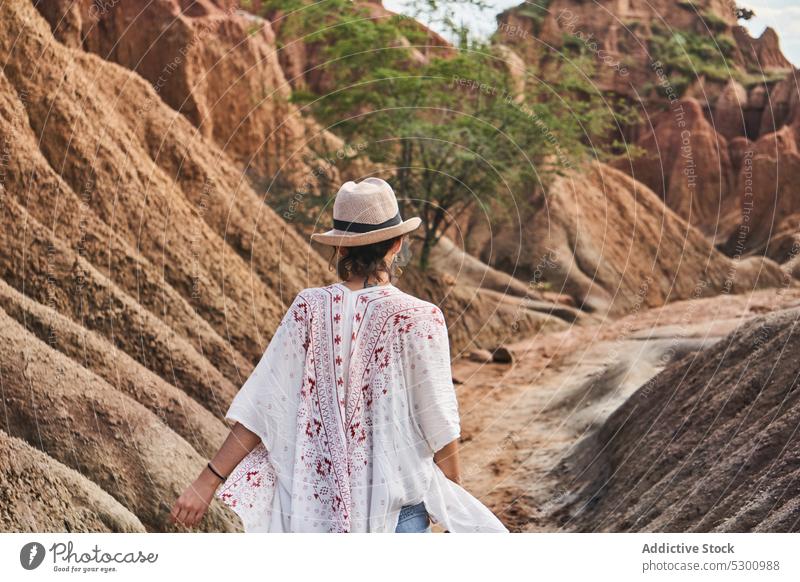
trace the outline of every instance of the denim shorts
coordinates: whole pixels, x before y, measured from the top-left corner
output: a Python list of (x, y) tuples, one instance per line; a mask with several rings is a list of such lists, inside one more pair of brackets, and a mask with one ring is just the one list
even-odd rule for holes
[(418, 504), (406, 506), (402, 507), (399, 516), (398, 522), (395, 533), (431, 533), (430, 520), (423, 501)]

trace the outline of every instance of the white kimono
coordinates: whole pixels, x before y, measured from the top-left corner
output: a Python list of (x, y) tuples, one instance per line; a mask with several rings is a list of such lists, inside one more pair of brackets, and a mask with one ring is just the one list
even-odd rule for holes
[(258, 364), (233, 401), (225, 417), (237, 421), (261, 437), (262, 442), (238, 465), (216, 495), (239, 515), (247, 532), (394, 532), (402, 506), (424, 502), (431, 519), (450, 532), (503, 532), (508, 531), (489, 509), (443, 474), (433, 461), (433, 453), (460, 436), (460, 421), (451, 373), (448, 337), (444, 316), (437, 306), (407, 294), (391, 284), (352, 291), (341, 283), (299, 292)]

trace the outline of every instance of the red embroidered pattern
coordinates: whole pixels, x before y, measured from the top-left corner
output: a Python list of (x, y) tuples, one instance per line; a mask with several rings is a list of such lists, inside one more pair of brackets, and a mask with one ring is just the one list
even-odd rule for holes
[[(346, 359), (342, 339), (344, 310), (343, 291), (335, 285), (305, 290), (299, 295), (281, 325), (292, 325), (292, 331), (305, 351), (305, 372), (299, 385), (295, 440), (294, 488), (308, 489), (318, 507), (314, 510), (315, 518), (334, 532), (350, 532), (353, 507), (353, 491), (363, 491), (370, 483), (373, 435), (376, 424), (375, 407), (378, 399), (391, 395), (392, 383), (389, 371), (395, 360), (399, 360), (406, 338), (412, 334), (418, 339), (430, 340), (442, 332), (432, 329), (446, 324), (439, 308), (402, 292), (396, 288), (368, 290), (359, 296), (354, 308), (350, 352)], [(269, 457), (265, 450), (246, 459), (226, 483), (220, 498), (233, 507), (242, 503), (250, 503), (266, 483), (274, 488), (277, 479), (283, 478), (269, 468)], [(349, 378), (349, 387), (345, 396), (344, 376)], [(346, 372), (342, 367), (349, 360), (349, 368)], [(304, 494), (299, 489), (292, 494)]]
[[(276, 474), (269, 460), (269, 455), (264, 445), (260, 444), (245, 458), (245, 462), (239, 464), (230, 475), (219, 494), (220, 499), (225, 503), (234, 508), (243, 505), (251, 508), (264, 501), (259, 498), (262, 489), (268, 490), (276, 485)], [(264, 516), (267, 521), (270, 516)]]

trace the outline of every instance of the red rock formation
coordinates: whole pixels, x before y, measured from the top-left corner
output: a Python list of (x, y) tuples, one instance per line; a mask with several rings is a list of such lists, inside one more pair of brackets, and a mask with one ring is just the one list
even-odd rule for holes
[[(728, 32), (737, 22), (727, 0), (701, 0), (676, 6), (674, 2), (652, 2), (645, 0), (602, 0), (593, 4), (575, 0), (552, 0), (544, 5), (540, 4), (522, 3), (498, 15), (498, 26), (495, 36), (496, 42), (513, 45), (528, 63), (540, 65), (554, 61), (556, 66), (570, 66), (565, 62), (569, 52), (564, 43), (581, 44), (588, 54), (595, 56), (598, 67), (593, 79), (600, 89), (614, 92), (637, 101), (648, 96), (641, 93), (642, 86), (658, 84), (650, 65), (660, 56), (650, 53), (648, 45), (656, 26), (671, 32), (690, 31), (703, 36)], [(725, 30), (716, 30), (721, 25)], [(710, 13), (714, 19), (706, 18)]]
[[(410, 30), (422, 33), (425, 37), (424, 44), (418, 46), (418, 50), (424, 55), (431, 53), (436, 49), (435, 54), (440, 55), (451, 55), (456, 52), (450, 43), (439, 34), (416, 20), (404, 18), (404, 25)], [(385, 8), (382, 4), (381, 0), (359, 0), (356, 5), (364, 8), (372, 19), (378, 20), (387, 19), (398, 16), (399, 14)]]
[[(328, 152), (331, 140), (335, 144), (341, 140), (306, 123), (293, 103), (289, 103), (291, 91), (278, 61), (275, 37), (269, 21), (236, 9), (237, 2), (179, 2), (175, 0), (153, 0), (142, 5), (135, 2), (111, 2), (101, 5), (91, 0), (50, 0), (36, 5), (49, 21), (57, 38), (66, 45), (85, 49), (134, 71), (150, 82), (163, 101), (187, 117), (203, 136), (213, 139), (226, 153), (258, 175), (277, 180), (277, 184), (299, 187), (311, 173), (317, 150), (322, 153)], [(338, 180), (337, 169), (333, 168), (333, 179)]]
[[(771, 87), (768, 93), (759, 86), (751, 92), (755, 93), (759, 89), (758, 93), (763, 95), (759, 103), (760, 117), (758, 127), (758, 135), (765, 135), (776, 131), (785, 125), (789, 125), (800, 121), (800, 79), (797, 69), (793, 69), (791, 73)], [(759, 99), (754, 94), (754, 100)]]
[[(644, 130), (637, 143), (644, 151), (643, 157), (615, 162), (615, 166), (628, 172), (663, 196), (667, 205), (700, 229), (713, 240), (724, 244), (725, 251), (733, 255), (763, 251), (783, 218), (796, 211), (798, 198), (792, 185), (796, 179), (797, 132), (794, 126), (797, 122), (800, 98), (794, 74), (770, 87), (756, 84), (747, 94), (738, 82), (730, 81), (719, 95), (708, 121), (696, 100), (684, 99), (653, 118), (651, 129)], [(693, 165), (694, 178), (684, 173), (690, 160)], [(779, 127), (778, 132), (768, 130), (773, 126)], [(727, 143), (724, 134), (732, 138)]]
[[(294, 31), (298, 27), (292, 27), (292, 22), (299, 16), (287, 15), (280, 11), (266, 11), (266, 15), (282, 45), (278, 55), (286, 77), (294, 89), (305, 89), (309, 88), (318, 94), (325, 94), (337, 90), (331, 77), (328, 73), (323, 54), (324, 45), (322, 41), (311, 41), (298, 37)], [(413, 19), (404, 18), (399, 25), (400, 30), (407, 29), (409, 36), (420, 34), (425, 39), (412, 41), (403, 36), (397, 39), (395, 46), (410, 47), (410, 64), (421, 64), (426, 62), (431, 54), (446, 57), (454, 54), (455, 50), (450, 43), (439, 34)], [(355, 9), (360, 9), (365, 17), (377, 22), (398, 16), (398, 14), (385, 8), (379, 0), (360, 0), (353, 3)], [(341, 62), (335, 66), (348, 67), (347, 62)]]
[(800, 156), (797, 130), (792, 126), (785, 126), (776, 132), (763, 136), (745, 150), (735, 189), (740, 201), (740, 221), (723, 248), (727, 253), (733, 255), (752, 253), (764, 253), (781, 262), (791, 259), (786, 248), (787, 242), (796, 232), (796, 222), (790, 218), (800, 212), (800, 192), (797, 186), (800, 175)]
[(750, 141), (745, 137), (734, 137), (729, 142), (729, 155), (733, 171), (737, 173), (741, 168), (748, 151), (752, 146)]
[(746, 107), (748, 102), (748, 94), (744, 87), (734, 79), (730, 79), (715, 101), (711, 122), (715, 131), (728, 140), (747, 134), (743, 111)]
[(614, 167), (628, 171), (633, 177), (646, 185), (662, 196), (667, 206), (711, 237), (726, 236), (737, 222), (736, 211), (738, 202), (732, 191), (732, 166), (728, 151), (727, 141), (716, 132), (705, 116), (698, 102), (693, 99), (685, 99), (673, 104), (670, 110), (661, 113), (653, 118), (651, 128), (640, 137), (637, 144), (644, 152), (641, 157), (619, 160)]
[(734, 26), (732, 32), (736, 41), (747, 69), (755, 71), (764, 71), (776, 69), (784, 69), (789, 70), (793, 69), (792, 65), (783, 54), (780, 48), (778, 35), (774, 29), (767, 27), (758, 38), (751, 37), (747, 29), (742, 26)]
[[(523, 4), (499, 15), (496, 42), (508, 45), (526, 61), (553, 76), (567, 63), (564, 53), (570, 50), (564, 43), (579, 44), (586, 53), (596, 58), (593, 80), (598, 89), (622, 96), (640, 113), (641, 125), (625, 128), (607, 139), (630, 139), (645, 151), (644, 156), (633, 160), (620, 160), (613, 164), (660, 193), (667, 205), (716, 242), (724, 242), (743, 219), (739, 208), (741, 192), (738, 175), (748, 144), (793, 123), (799, 110), (800, 88), (795, 70), (781, 52), (776, 32), (769, 28), (756, 40), (742, 27), (738, 26), (730, 4), (722, 0), (675, 4), (632, 1), (590, 4), (568, 0), (553, 0), (545, 7)], [(713, 41), (726, 56), (727, 81), (697, 73), (686, 80), (685, 87), (675, 87), (655, 64), (669, 55), (659, 55), (651, 42), (655, 33), (663, 35), (684, 32)], [(761, 192), (781, 192), (782, 197), (790, 196), (788, 188), (780, 183), (779, 172), (763, 156), (757, 163), (757, 189)], [(772, 163), (786, 162), (791, 175), (793, 164), (791, 151), (771, 153)], [(794, 206), (783, 201), (771, 206), (762, 201), (764, 212), (790, 210)], [(768, 229), (761, 225), (757, 239), (748, 249), (764, 245)], [(723, 49), (723, 35), (732, 36), (733, 47)], [(787, 76), (781, 80), (774, 79), (784, 71)], [(762, 83), (751, 81), (762, 74)]]
[[(27, 482), (58, 492), (66, 482), (75, 485), (76, 511), (95, 495), (99, 509), (111, 511), (105, 526), (87, 510), (86, 527), (133, 530), (145, 525), (149, 530), (169, 530), (169, 505), (199, 470), (208, 451), (216, 447), (225, 430), (220, 419), (234, 393), (257, 361), (291, 298), (301, 288), (331, 279), (321, 258), (256, 193), (230, 157), (163, 101), (157, 90), (135, 73), (83, 50), (62, 45), (29, 0), (14, 0), (0, 4), (0, 49), (5, 57), (0, 79), (0, 143), (3, 155), (0, 176), (0, 339), (6, 434), (22, 439), (102, 488), (139, 520), (129, 519), (70, 475), (31, 475)], [(215, 506), (204, 528), (224, 531), (238, 526), (230, 514)], [(3, 486), (0, 490), (0, 506), (21, 499)], [(51, 503), (55, 513), (75, 520), (75, 515)], [(27, 523), (25, 516), (15, 515), (16, 524)]]
[(661, 305), (669, 301), (729, 292), (742, 292), (756, 288), (779, 284), (783, 279), (783, 273), (774, 262), (756, 258), (735, 262), (716, 250), (703, 236), (667, 207), (653, 191), (620, 171), (596, 162), (585, 169), (557, 178), (544, 194), (536, 199), (533, 217), (524, 227), (522, 235), (528, 243), (518, 266), (521, 275), (529, 272), (540, 283), (547, 283), (552, 291), (571, 295), (579, 306), (590, 311), (624, 313)]

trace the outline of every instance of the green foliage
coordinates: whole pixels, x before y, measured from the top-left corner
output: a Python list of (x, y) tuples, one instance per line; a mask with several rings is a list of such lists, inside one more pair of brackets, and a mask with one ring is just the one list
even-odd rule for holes
[(759, 71), (752, 71), (741, 75), (740, 81), (745, 88), (749, 89), (757, 85), (769, 85), (786, 78), (786, 72), (782, 70), (761, 70)]
[[(612, 123), (611, 128), (615, 130), (615, 135), (620, 137), (625, 127), (633, 127), (641, 123), (641, 118), (636, 107), (630, 100), (610, 95), (607, 98), (607, 106), (612, 113)], [(602, 161), (611, 162), (620, 158), (631, 159), (643, 155), (643, 150), (631, 142), (622, 140), (613, 136), (611, 146), (608, 150), (601, 150), (597, 152), (597, 157)]]
[(726, 34), (716, 35), (716, 42), (720, 53), (727, 59), (732, 58), (737, 45), (735, 41), (731, 36)]
[(533, 25), (533, 30), (537, 33), (541, 30), (541, 26), (544, 20), (549, 13), (549, 7), (552, 0), (531, 0), (522, 4), (515, 9), (516, 13), (531, 20)]
[(612, 150), (618, 153), (610, 159), (633, 160), (642, 157), (648, 153), (647, 150), (632, 142), (628, 141), (623, 141), (615, 139), (612, 144)]
[[(372, 20), (347, 0), (329, 0), (302, 6), (290, 26), (298, 38), (317, 41), (323, 56), (319, 72), (335, 90), (329, 94), (295, 91), (294, 100), (306, 104), (314, 117), (348, 143), (368, 143), (363, 152), (372, 161), (394, 169), (393, 186), (399, 198), (408, 198), (404, 213), (422, 216), (424, 240), (419, 265), (427, 267), (428, 254), (445, 230), (474, 204), (489, 208), (520, 206), (534, 186), (582, 160), (589, 139), (606, 131), (612, 121), (590, 81), (597, 60), (578, 56), (570, 65), (565, 63), (554, 81), (546, 83), (528, 75), (523, 95), (516, 95), (517, 81), (487, 43), (463, 34), (460, 49), (447, 56), (433, 50), (424, 60), (397, 40), (426, 33), (406, 17)], [(270, 0), (269, 9), (283, 9), (299, 0)]]
[(562, 36), (562, 47), (564, 51), (574, 52), (580, 54), (585, 52), (585, 43), (575, 35), (567, 33), (563, 33)]
[(735, 68), (729, 68), (727, 62), (732, 58), (735, 47), (735, 41), (727, 35), (701, 35), (686, 31), (678, 32), (667, 31), (660, 27), (654, 26), (649, 48), (651, 58), (662, 62), (666, 71), (670, 76), (670, 80), (675, 79), (673, 87), (686, 86), (691, 79), (703, 75), (712, 80), (724, 82), (732, 76), (736, 78), (739, 74)]
[(709, 30), (715, 33), (719, 33), (727, 31), (728, 25), (722, 17), (711, 11), (704, 11), (702, 14), (702, 18)]
[(635, 33), (643, 28), (641, 20), (635, 19), (628, 19), (623, 22), (625, 28), (632, 33)]

